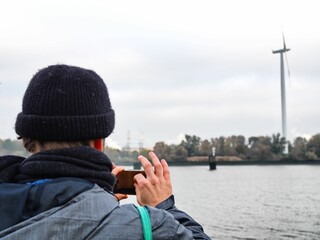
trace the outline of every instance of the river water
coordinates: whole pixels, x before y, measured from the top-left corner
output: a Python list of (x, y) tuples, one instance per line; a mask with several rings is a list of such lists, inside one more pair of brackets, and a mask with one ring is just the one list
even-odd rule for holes
[[(277, 165), (275, 166), (218, 166), (216, 171), (209, 171), (209, 167), (204, 166), (180, 167), (170, 167), (176, 203), (177, 208), (185, 211), (198, 221), (204, 228), (205, 232), (214, 239), (320, 239), (320, 166), (306, 165)], [(135, 202), (135, 198), (131, 197), (125, 202)]]

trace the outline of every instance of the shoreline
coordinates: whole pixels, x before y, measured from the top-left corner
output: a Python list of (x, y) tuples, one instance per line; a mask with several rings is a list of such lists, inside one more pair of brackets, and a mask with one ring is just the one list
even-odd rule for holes
[[(320, 160), (281, 160), (275, 161), (271, 160), (255, 161), (245, 160), (241, 160), (243, 161), (217, 161), (215, 162), (217, 166), (231, 166), (252, 165), (320, 165)], [(188, 161), (174, 162), (168, 161), (168, 165), (171, 166), (209, 166), (209, 161), (204, 161), (194, 162)], [(117, 162), (116, 164), (118, 165), (129, 166), (133, 166), (133, 162)]]
[(274, 161), (270, 160), (258, 161), (253, 161), (243, 160), (245, 161), (229, 162), (216, 162), (217, 165), (320, 165), (320, 160), (282, 160)]

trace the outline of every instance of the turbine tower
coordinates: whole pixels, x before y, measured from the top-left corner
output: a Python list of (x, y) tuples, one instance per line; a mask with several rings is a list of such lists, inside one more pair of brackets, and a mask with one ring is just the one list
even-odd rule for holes
[[(286, 106), (286, 95), (285, 82), (284, 63), (284, 59), (283, 55), (285, 54), (285, 57), (287, 51), (290, 51), (290, 49), (286, 47), (284, 35), (283, 36), (283, 48), (278, 50), (272, 51), (274, 55), (275, 54), (280, 53), (280, 59), (281, 79), (281, 96), (282, 116), (282, 136), (285, 138), (286, 142), (284, 153), (287, 154), (288, 152), (287, 133), (287, 125)], [(288, 74), (290, 78), (290, 73), (289, 68), (287, 64), (288, 69)], [(286, 61), (287, 63), (288, 64), (287, 57), (286, 57)]]

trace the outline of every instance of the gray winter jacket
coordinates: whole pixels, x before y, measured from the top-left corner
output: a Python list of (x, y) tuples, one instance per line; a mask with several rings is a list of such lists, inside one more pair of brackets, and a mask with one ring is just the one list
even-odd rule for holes
[[(39, 199), (38, 204), (32, 208), (42, 209), (42, 208), (47, 210), (31, 215), (24, 220), (7, 228), (3, 229), (0, 233), (0, 239), (60, 239), (143, 239), (141, 220), (138, 212), (133, 204), (129, 204), (119, 205), (114, 196), (96, 185), (92, 185), (89, 190), (87, 186), (78, 189), (75, 196), (70, 195), (68, 188), (72, 188), (76, 184), (80, 185), (72, 179), (66, 179), (64, 182), (64, 188), (60, 189), (53, 183), (45, 183), (40, 185), (27, 187), (22, 192), (27, 192), (27, 198), (21, 196), (16, 204), (17, 208), (24, 204), (27, 206), (28, 199)], [(203, 231), (202, 227), (187, 214), (177, 209), (174, 205), (174, 201), (173, 196), (157, 206), (157, 208), (147, 207), (150, 216), (153, 234), (153, 239), (210, 239)], [(9, 196), (20, 191), (13, 189), (19, 184), (12, 184), (2, 183), (0, 186), (0, 196), (1, 204), (11, 204), (5, 201), (12, 201)], [(69, 194), (64, 204), (53, 207), (45, 205), (51, 202), (63, 202), (66, 194)], [(19, 218), (32, 212), (32, 209), (22, 209)], [(6, 218), (0, 220), (5, 225)], [(3, 206), (0, 211), (6, 211)], [(11, 218), (15, 219), (16, 215)]]

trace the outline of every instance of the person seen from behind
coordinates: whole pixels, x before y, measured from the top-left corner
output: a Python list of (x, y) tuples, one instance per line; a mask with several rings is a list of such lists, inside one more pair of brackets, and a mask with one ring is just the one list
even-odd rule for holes
[[(139, 212), (134, 204), (119, 204), (119, 201), (127, 196), (113, 193), (117, 175), (124, 168), (115, 166), (103, 151), (104, 140), (112, 133), (115, 125), (115, 114), (111, 105), (107, 88), (103, 80), (94, 71), (74, 66), (60, 64), (46, 67), (38, 71), (31, 80), (24, 95), (21, 112), (16, 116), (15, 131), (31, 155), (27, 158), (10, 155), (0, 156), (0, 239), (141, 239), (145, 238)], [(169, 168), (165, 160), (160, 161), (154, 153), (150, 152), (151, 163), (145, 156), (138, 156), (146, 175), (139, 174), (134, 177), (137, 203), (146, 208), (150, 218), (153, 239), (210, 239), (204, 232), (202, 226), (186, 213), (175, 207)]]

